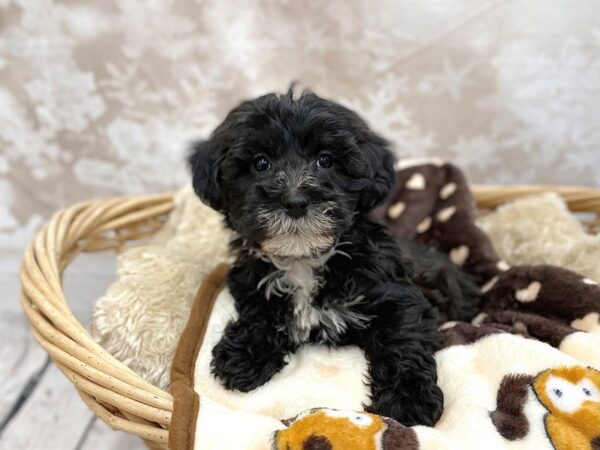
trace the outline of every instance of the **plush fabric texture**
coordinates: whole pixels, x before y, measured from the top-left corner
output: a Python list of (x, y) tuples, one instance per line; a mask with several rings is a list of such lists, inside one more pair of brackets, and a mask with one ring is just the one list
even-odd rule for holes
[[(364, 385), (355, 375), (366, 370), (366, 362), (349, 357), (333, 350), (320, 359), (319, 347), (303, 349), (304, 354), (294, 354), (283, 372), (261, 387), (249, 393), (225, 391), (209, 372), (210, 351), (219, 338), (226, 323), (236, 313), (231, 296), (225, 288), (215, 301), (191, 380), (194, 388), (199, 395), (200, 410), (190, 430), (196, 439), (196, 447), (170, 445), (174, 448), (264, 449), (269, 447), (282, 450), (370, 448), (387, 449), (462, 449), (481, 448), (504, 449), (512, 448), (535, 449), (590, 448), (591, 437), (600, 434), (600, 374), (596, 369), (600, 362), (600, 351), (597, 338), (581, 332), (569, 335), (581, 337), (576, 344), (596, 368), (592, 368), (571, 357), (562, 345), (559, 349), (518, 335), (523, 328), (494, 325), (449, 324), (443, 332), (446, 347), (437, 353), (439, 384), (445, 394), (446, 410), (434, 429), (420, 426), (409, 428), (391, 420), (359, 411), (365, 398)], [(265, 439), (265, 426), (273, 429), (272, 440)], [(546, 432), (546, 424), (555, 422), (553, 430)], [(267, 419), (289, 417), (293, 418), (278, 422)], [(568, 446), (572, 444), (580, 445), (585, 439), (589, 447)], [(194, 323), (202, 318), (191, 316)], [(227, 433), (232, 427), (237, 433)]]
[(319, 408), (310, 411), (295, 418), (293, 426), (275, 433), (273, 445), (278, 448), (289, 449), (323, 450), (336, 448), (347, 449), (378, 450), (392, 441), (397, 449), (414, 450), (418, 449), (416, 433), (412, 429), (403, 427), (390, 419), (371, 414)]
[[(449, 347), (437, 353), (441, 386), (445, 394), (446, 410), (435, 428), (423, 427), (407, 428), (393, 421), (386, 423), (382, 432), (369, 434), (371, 447), (385, 450), (416, 449), (522, 449), (541, 450), (594, 449), (593, 444), (600, 432), (600, 387), (599, 372), (595, 369), (579, 365), (565, 354), (548, 346), (504, 333), (493, 333), (470, 344)], [(272, 449), (285, 450), (364, 448), (337, 445), (339, 435), (347, 430), (350, 435), (357, 435), (356, 428), (367, 434), (373, 426), (370, 418), (359, 419), (363, 413), (325, 409), (321, 409), (300, 416), (285, 429), (274, 431)], [(353, 423), (337, 423), (332, 420), (315, 420), (325, 415), (354, 418)], [(321, 447), (306, 445), (318, 437)], [(588, 400), (583, 390), (584, 385), (591, 394)], [(554, 392), (558, 389), (561, 398)]]
[[(546, 265), (543, 259), (534, 265), (512, 265), (497, 256), (490, 240), (476, 222), (477, 212), (465, 179), (461, 171), (453, 165), (435, 161), (429, 163), (405, 167), (397, 172), (397, 190), (375, 213), (395, 232), (447, 252), (452, 260), (479, 279), (484, 299), (481, 315), (476, 318), (476, 323), (496, 323), (500, 326), (518, 324), (522, 333), (551, 344), (561, 342), (563, 336), (573, 333), (575, 329), (597, 333), (599, 328), (600, 290), (597, 279), (556, 266)], [(584, 238), (582, 229), (576, 227), (571, 217), (560, 219), (564, 205), (557, 204), (554, 214), (557, 218), (554, 232), (546, 231), (547, 238), (539, 238), (540, 246), (547, 246), (553, 235), (560, 235), (562, 230), (579, 230), (578, 238)], [(592, 245), (591, 253), (582, 249), (577, 267), (592, 267), (597, 265)], [(521, 201), (523, 214), (528, 210), (535, 216), (544, 215), (530, 206), (538, 203), (534, 199)], [(519, 223), (514, 218), (505, 216), (502, 207), (496, 215), (499, 229), (508, 222)], [(530, 218), (523, 226), (538, 230), (553, 227), (551, 218), (543, 224), (533, 224)], [(515, 230), (519, 225), (511, 225)]]
[(128, 249), (119, 256), (117, 279), (96, 305), (92, 325), (92, 334), (96, 341), (120, 360), (147, 380), (164, 389), (169, 387), (169, 372), (178, 339), (188, 319), (193, 298), (203, 278), (220, 262), (229, 262), (228, 249), (229, 233), (221, 224), (222, 217), (196, 198), (191, 188), (185, 187), (175, 195), (175, 207), (165, 227), (149, 243)]
[[(329, 349), (309, 346), (291, 356), (288, 365), (268, 383), (249, 393), (226, 391), (209, 373), (210, 351), (220, 337), (225, 324), (236, 315), (232, 297), (225, 288), (216, 299), (195, 367), (193, 385), (200, 397), (195, 429), (195, 448), (254, 448), (311, 449), (344, 448), (348, 441), (339, 441), (340, 436), (354, 436), (358, 443), (372, 439), (376, 448), (390, 449), (411, 448), (517, 448), (530, 449), (594, 448), (600, 435), (600, 383), (596, 372), (600, 365), (600, 337), (585, 331), (597, 331), (600, 308), (600, 288), (594, 279), (552, 265), (518, 266), (499, 258), (486, 235), (475, 224), (475, 209), (462, 173), (454, 167), (440, 162), (402, 168), (397, 175), (397, 191), (377, 212), (390, 228), (447, 252), (454, 261), (479, 278), (485, 297), (483, 312), (474, 323), (446, 323), (443, 328), (445, 348), (437, 353), (439, 384), (445, 395), (445, 412), (435, 428), (406, 426), (358, 412), (369, 395), (362, 380), (367, 363), (358, 348)], [(189, 217), (177, 210), (189, 201), (190, 191), (180, 194), (170, 225), (150, 246), (169, 247), (173, 238), (181, 242), (192, 242), (185, 232), (195, 232), (195, 240), (211, 239), (223, 232), (216, 223), (199, 219), (208, 209), (193, 217), (206, 226), (200, 231), (197, 226), (178, 228), (177, 220)], [(130, 289), (130, 306), (120, 305), (122, 314), (109, 316), (115, 307), (104, 298), (96, 315), (96, 323), (104, 315), (104, 337), (113, 332), (106, 325), (112, 318), (123, 321), (127, 307), (133, 308), (133, 302), (150, 300), (135, 292), (152, 271), (135, 275), (124, 270), (127, 255), (138, 259), (137, 248), (121, 257), (119, 282), (123, 293)], [(188, 254), (189, 265), (173, 266), (172, 270), (189, 270), (195, 260), (203, 260), (202, 275), (180, 275), (189, 282), (187, 295), (171, 296), (175, 284), (155, 290), (165, 308), (188, 312), (202, 276), (207, 272), (206, 254), (197, 258)], [(141, 365), (147, 370), (159, 361), (155, 359), (142, 364), (134, 359), (153, 353), (145, 340), (131, 336), (112, 339), (113, 352), (124, 347), (130, 366)], [(546, 389), (550, 373), (562, 396)], [(202, 244), (194, 249), (182, 243), (184, 250), (204, 252)], [(180, 332), (183, 324), (176, 330), (159, 330), (170, 335)], [(136, 326), (143, 325), (140, 319), (127, 318)], [(137, 306), (131, 311), (143, 314), (145, 309)], [(160, 270), (149, 279), (161, 280)], [(298, 416), (282, 425), (278, 420)], [(558, 214), (556, 227), (564, 227)], [(524, 212), (538, 213), (525, 205)], [(505, 218), (498, 214), (495, 219), (501, 222)], [(579, 258), (588, 258), (584, 251)]]
[(554, 193), (547, 193), (521, 199), (502, 206), (477, 220), (479, 227), (486, 233), (499, 257), (515, 265), (532, 264), (546, 264), (557, 265), (572, 270), (593, 280), (600, 282), (600, 235), (593, 236), (586, 233), (582, 225), (569, 211), (566, 205), (559, 195)]

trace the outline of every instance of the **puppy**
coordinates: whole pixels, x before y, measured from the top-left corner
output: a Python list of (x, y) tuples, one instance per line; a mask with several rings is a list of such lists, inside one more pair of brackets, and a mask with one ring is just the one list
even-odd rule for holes
[(438, 305), (443, 306), (444, 319), (463, 320), (474, 314), (479, 292), (473, 282), (443, 255), (390, 235), (369, 217), (369, 212), (391, 192), (395, 178), (392, 155), (385, 140), (370, 130), (364, 121), (353, 111), (306, 91), (296, 100), (291, 91), (284, 95), (269, 94), (243, 103), (232, 110), (207, 141), (195, 143), (190, 159), (195, 191), (204, 202), (224, 214), (226, 223), (237, 235), (231, 245), (236, 258), (228, 277), (228, 285), (240, 317), (227, 325), (221, 340), (213, 349), (212, 370), (226, 388), (248, 392), (265, 383), (286, 364), (286, 357), (307, 342), (334, 346), (355, 345), (363, 349), (368, 360), (371, 401), (366, 410), (396, 419), (406, 425), (434, 425), (443, 410), (443, 395), (438, 386), (434, 353), (438, 345)]

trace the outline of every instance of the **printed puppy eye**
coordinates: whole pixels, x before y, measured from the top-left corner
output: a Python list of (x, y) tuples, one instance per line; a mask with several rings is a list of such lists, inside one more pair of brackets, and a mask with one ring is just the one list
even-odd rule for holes
[(554, 394), (559, 398), (561, 398), (563, 394), (561, 390), (559, 389), (554, 389)]
[(591, 391), (589, 389), (585, 388), (584, 387), (583, 391), (586, 396), (591, 396)]
[(269, 160), (264, 157), (256, 157), (253, 163), (254, 167), (257, 171), (263, 171), (268, 170), (271, 166), (271, 164)]
[(322, 168), (327, 168), (331, 167), (332, 163), (332, 159), (331, 155), (325, 154), (321, 154), (323, 155), (320, 155), (317, 161), (317, 165)]

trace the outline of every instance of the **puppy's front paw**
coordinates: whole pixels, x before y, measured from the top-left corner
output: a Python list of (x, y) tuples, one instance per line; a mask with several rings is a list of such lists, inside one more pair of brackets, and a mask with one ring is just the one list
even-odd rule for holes
[(228, 339), (223, 339), (213, 349), (213, 359), (211, 365), (212, 373), (221, 380), (224, 387), (230, 390), (238, 390), (244, 392), (250, 391), (264, 384), (271, 379), (273, 375), (277, 372), (285, 365), (283, 353), (256, 354), (246, 346), (240, 346), (238, 342), (234, 342)]
[(423, 425), (430, 426), (434, 426), (441, 416), (443, 409), (443, 394), (440, 388), (435, 383), (429, 382), (423, 382), (422, 384), (416, 385), (407, 385), (400, 387), (402, 393), (388, 391), (380, 393), (371, 406), (367, 407), (367, 411), (391, 418), (406, 426)]

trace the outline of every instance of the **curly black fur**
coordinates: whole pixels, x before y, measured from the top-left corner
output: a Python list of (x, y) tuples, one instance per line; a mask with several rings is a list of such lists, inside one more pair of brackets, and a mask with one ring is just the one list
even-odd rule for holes
[[(240, 235), (231, 244), (237, 258), (229, 274), (228, 283), (240, 317), (227, 325), (222, 338), (213, 350), (212, 370), (227, 388), (249, 391), (265, 383), (286, 364), (286, 356), (308, 341), (333, 346), (356, 345), (363, 349), (368, 359), (371, 403), (366, 409), (395, 419), (406, 425), (433, 425), (441, 415), (444, 399), (438, 386), (434, 353), (439, 345), (438, 320), (465, 320), (474, 314), (479, 292), (471, 279), (441, 254), (416, 243), (389, 235), (383, 227), (370, 219), (367, 213), (388, 195), (394, 184), (393, 160), (386, 141), (371, 131), (354, 112), (308, 92), (295, 100), (291, 92), (286, 95), (269, 94), (236, 107), (207, 141), (195, 144), (191, 158), (194, 187), (200, 198), (225, 215), (227, 224)], [(300, 201), (290, 206), (290, 197)]]

